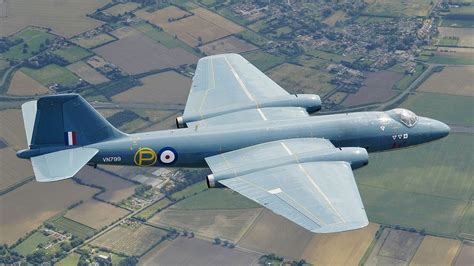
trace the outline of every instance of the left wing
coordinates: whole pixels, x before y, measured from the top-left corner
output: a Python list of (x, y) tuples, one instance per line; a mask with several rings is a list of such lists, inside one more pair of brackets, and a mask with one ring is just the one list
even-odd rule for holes
[(329, 141), (321, 139), (293, 139), (267, 143), (207, 158), (207, 162), (210, 167), (217, 182), (241, 194), (278, 214), (315, 233), (331, 233), (362, 228), (368, 224), (367, 217), (353, 175), (350, 162), (339, 160), (337, 151), (344, 152), (335, 148)]

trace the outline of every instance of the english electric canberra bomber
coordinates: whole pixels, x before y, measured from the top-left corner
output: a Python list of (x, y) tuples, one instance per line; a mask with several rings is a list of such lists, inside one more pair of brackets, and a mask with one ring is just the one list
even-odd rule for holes
[(352, 170), (368, 165), (368, 152), (387, 150), (415, 145), (439, 139), (449, 134), (450, 128), (443, 123), (432, 119), (417, 116), (409, 110), (395, 109), (384, 112), (363, 112), (313, 116), (308, 114), (321, 109), (321, 101), (318, 95), (298, 94), (291, 95), (237, 53), (205, 57), (199, 60), (183, 116), (176, 118), (178, 129), (134, 134), (126, 134), (116, 129), (79, 95), (71, 94), (48, 96), (21, 105), (29, 148), (18, 152), (16, 156), (31, 160), (37, 182), (56, 181), (72, 177), (85, 165), (103, 164), (163, 167), (209, 167), (213, 173), (206, 177), (208, 187), (227, 187), (260, 204), (278, 214), (315, 233), (329, 233), (362, 228), (369, 223), (354, 178)]

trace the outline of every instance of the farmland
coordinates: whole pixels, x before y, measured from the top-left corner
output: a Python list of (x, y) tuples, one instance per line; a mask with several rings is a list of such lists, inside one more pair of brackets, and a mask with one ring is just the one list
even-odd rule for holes
[(218, 40), (199, 47), (199, 49), (208, 55), (213, 55), (227, 53), (239, 53), (246, 52), (257, 49), (257, 47), (249, 43), (237, 38), (233, 36), (230, 36), (223, 39)]
[(419, 91), (426, 92), (439, 93), (473, 97), (474, 95), (473, 84), (474, 66), (447, 66), (440, 72), (433, 73), (417, 90)]
[(204, 210), (208, 209), (212, 210), (223, 209), (243, 209), (260, 208), (262, 206), (250, 200), (239, 194), (228, 189), (210, 189), (195, 195), (177, 203), (171, 207), (172, 209), (193, 210)]
[(7, 190), (13, 186), (22, 182), (23, 182), (33, 176), (31, 165), (29, 161), (17, 158), (16, 153), (12, 148), (6, 147), (8, 148), (0, 148), (0, 164), (2, 168), (0, 179), (0, 193), (3, 194)]
[(314, 265), (358, 265), (367, 249), (374, 239), (375, 234), (379, 228), (379, 225), (371, 223), (368, 226), (360, 230), (351, 231), (332, 234), (318, 234), (314, 236), (305, 249), (302, 257), (308, 262)]
[(143, 219), (147, 220), (157, 213), (158, 212), (167, 207), (171, 202), (171, 201), (166, 198), (164, 198), (154, 203), (150, 206), (145, 209), (138, 214), (137, 213), (137, 217), (141, 217)]
[[(417, 94), (409, 96), (407, 100), (400, 106), (409, 109), (413, 111), (419, 115), (437, 119), (449, 124), (464, 125), (470, 126), (474, 125), (474, 116), (458, 115), (461, 113), (468, 114), (473, 112), (473, 108), (474, 97), (466, 97), (451, 95), (445, 95), (429, 93), (417, 93)], [(438, 108), (441, 106), (446, 108)], [(457, 107), (455, 108), (448, 108), (449, 107)]]
[(459, 250), (461, 246), (460, 240), (455, 240), (435, 237), (431, 236), (425, 236), (410, 264), (414, 266), (421, 265), (451, 265)]
[(329, 73), (291, 64), (286, 63), (284, 64), (272, 69), (268, 73), (271, 78), (290, 93), (300, 93), (317, 94), (323, 96), (332, 91), (335, 87), (334, 85), (329, 83), (332, 77)]
[[(446, 138), (437, 142), (417, 147), (417, 153), (410, 149), (395, 150), (389, 153), (380, 153), (371, 155), (371, 164), (354, 172), (369, 219), (374, 222), (399, 225), (410, 228), (424, 229), (428, 232), (444, 235), (456, 236), (463, 218), (464, 210), (470, 202), (466, 201), (472, 196), (473, 182), (472, 175), (473, 157), (459, 152), (461, 150), (472, 151), (473, 136), (469, 135), (452, 133)], [(443, 208), (443, 212), (435, 211)], [(402, 209), (396, 206), (404, 206)]]
[(403, 77), (403, 74), (398, 73), (390, 71), (381, 71), (374, 73), (372, 72), (366, 73), (367, 78), (364, 82), (363, 86), (354, 94), (350, 94), (343, 103), (344, 106), (347, 107), (377, 102), (383, 102), (397, 95), (397, 91), (391, 90), (395, 83)]
[(189, 230), (194, 232), (198, 235), (211, 239), (217, 236), (235, 242), (239, 240), (262, 210), (260, 209), (250, 209), (214, 210), (188, 210), (166, 209), (148, 220), (149, 223), (167, 227), (172, 227)]
[(205, 190), (207, 190), (207, 187), (204, 181), (200, 182), (199, 182), (187, 187), (184, 189), (176, 192), (171, 195), (171, 198), (177, 200), (183, 199), (194, 195), (199, 193)]
[(439, 32), (439, 35), (443, 37), (455, 37), (459, 39), (459, 40), (456, 45), (458, 46), (465, 47), (474, 47), (474, 28), (454, 28), (440, 27), (438, 28)]
[(139, 31), (132, 28), (127, 28), (127, 35), (119, 40), (95, 49), (93, 50), (107, 60), (118, 66), (126, 72), (132, 74), (136, 74), (146, 72), (157, 69), (162, 69), (187, 64), (191, 64), (197, 62), (197, 57), (187, 52), (180, 48), (169, 49), (151, 39)]
[(69, 70), (81, 78), (89, 83), (94, 85), (102, 83), (107, 82), (110, 80), (104, 76), (91, 67), (87, 64), (82, 61), (79, 61), (75, 63), (68, 66), (67, 67)]
[(463, 244), (459, 253), (454, 264), (456, 266), (461, 266), (468, 265), (471, 263), (472, 263), (474, 256), (474, 245), (471, 243), (467, 242), (463, 243)]
[(423, 17), (427, 16), (434, 3), (429, 0), (410, 0), (401, 2), (397, 1), (385, 0), (376, 0), (371, 2), (365, 11), (365, 14), (375, 16), (402, 17), (419, 16)]
[(65, 217), (61, 212), (60, 214), (56, 215), (44, 222), (47, 224), (53, 226), (55, 230), (63, 231), (71, 234), (79, 238), (84, 239), (93, 236), (97, 231), (86, 225), (82, 224), (78, 222)]
[(7, 126), (0, 126), (0, 136), (3, 140), (5, 142), (12, 148), (16, 150), (24, 149), (27, 145), (26, 140), (26, 135), (21, 114), (21, 110), (15, 109), (4, 110), (0, 111), (0, 125), (9, 125)]
[(96, 239), (92, 243), (92, 245), (106, 248), (118, 253), (122, 252), (129, 255), (135, 255), (140, 256), (160, 241), (162, 236), (166, 235), (166, 231), (147, 225), (134, 224), (130, 225), (123, 225), (115, 227), (110, 231)]
[(78, 77), (68, 70), (68, 69), (55, 64), (50, 64), (46, 66), (39, 69), (23, 68), (20, 70), (29, 76), (45, 86), (48, 86), (55, 83), (60, 84), (63, 86), (73, 86), (80, 82)]
[(121, 208), (95, 200), (91, 199), (68, 211), (64, 216), (67, 218), (88, 226), (97, 230), (100, 230), (102, 227), (107, 226), (129, 213), (129, 212)]
[(384, 229), (380, 237), (375, 244), (373, 249), (366, 262), (369, 265), (408, 264), (413, 257), (423, 238), (423, 237), (416, 233), (412, 233), (393, 229)]
[(4, 195), (0, 196), (0, 211), (2, 214), (0, 218), (1, 231), (0, 236), (0, 243), (12, 244), (20, 237), (35, 229), (50, 217), (65, 209), (69, 206), (82, 200), (89, 199), (98, 190), (87, 187), (78, 185), (70, 180), (66, 180), (45, 184), (46, 183), (30, 182)]
[(86, 184), (90, 184), (101, 187), (105, 188), (105, 192), (99, 194), (97, 197), (102, 200), (109, 202), (117, 203), (124, 199), (129, 197), (134, 193), (134, 189), (136, 185), (130, 182), (118, 177), (112, 175), (104, 171), (98, 169), (94, 169), (90, 167), (85, 167), (75, 175), (80, 179), (80, 180)]
[(112, 97), (112, 100), (116, 102), (125, 102), (148, 103), (164, 103), (185, 104), (188, 96), (191, 85), (191, 79), (180, 74), (174, 71), (170, 71), (152, 75), (151, 75), (141, 79), (140, 81), (143, 85), (132, 88)]
[(130, 2), (126, 2), (128, 3), (120, 3), (109, 8), (104, 11), (107, 14), (109, 14), (113, 16), (117, 16), (122, 15), (128, 12), (130, 12), (136, 9), (140, 6), (138, 3)]
[(71, 41), (80, 46), (85, 48), (89, 48), (90, 49), (95, 48), (106, 43), (112, 42), (112, 41), (116, 40), (116, 38), (106, 33), (99, 33), (97, 34), (89, 37), (81, 36), (73, 38)]
[(166, 242), (153, 249), (140, 259), (140, 265), (213, 265), (227, 265), (230, 263), (234, 265), (256, 265), (260, 254), (217, 246), (205, 241), (194, 238), (180, 237), (172, 241)]
[(77, 265), (80, 259), (80, 255), (78, 253), (72, 252), (74, 253), (71, 253), (65, 258), (61, 260), (56, 263), (55, 264), (55, 265), (60, 266), (64, 266)]
[(65, 48), (59, 49), (54, 51), (53, 53), (65, 60), (69, 63), (73, 63), (77, 61), (85, 58), (92, 55), (92, 53), (78, 46), (73, 45)]
[(33, 27), (28, 27), (8, 38), (15, 40), (18, 39), (23, 39), (23, 43), (18, 44), (12, 47), (5, 53), (0, 55), (2, 57), (10, 59), (22, 60), (28, 58), (42, 50), (43, 50), (42, 45), (55, 39), (55, 36), (49, 33), (44, 29)]
[(252, 51), (245, 53), (243, 53), (242, 56), (247, 59), (250, 63), (254, 64), (256, 67), (262, 71), (266, 71), (273, 67), (274, 67), (281, 64), (286, 60), (284, 59), (286, 58), (277, 56), (264, 52), (260, 50), (254, 50), (256, 51)]
[(344, 21), (350, 18), (344, 11), (342, 11), (339, 10), (335, 12), (330, 16), (324, 20), (323, 19), (323, 23), (327, 24), (331, 26), (335, 26), (336, 23), (340, 21)]
[(185, 16), (189, 16), (192, 14), (175, 6), (169, 6), (162, 9), (157, 10), (153, 12), (148, 12), (145, 10), (140, 10), (136, 12), (136, 15), (141, 18), (148, 21), (153, 24), (156, 25), (163, 26), (163, 25), (175, 20), (179, 19)]
[(24, 256), (25, 256), (32, 253), (36, 249), (39, 244), (43, 244), (49, 242), (49, 238), (46, 236), (41, 232), (35, 232), (30, 236), (14, 248), (15, 251)]
[(21, 71), (17, 71), (13, 76), (12, 80), (8, 89), (7, 94), (18, 96), (38, 95), (50, 93), (50, 90), (30, 77), (25, 74)]
[(0, 27), (0, 36), (6, 36), (14, 33), (28, 25), (34, 25), (47, 28), (51, 28), (53, 32), (64, 36), (69, 37), (95, 27), (101, 25), (101, 22), (86, 17), (86, 14), (90, 13), (106, 3), (104, 0), (86, 0), (82, 1), (68, 0), (61, 1), (59, 6), (56, 0), (39, 0), (35, 1), (23, 0), (16, 0), (14, 1), (8, 1), (8, 5), (6, 5), (6, 18), (2, 18), (2, 27)]

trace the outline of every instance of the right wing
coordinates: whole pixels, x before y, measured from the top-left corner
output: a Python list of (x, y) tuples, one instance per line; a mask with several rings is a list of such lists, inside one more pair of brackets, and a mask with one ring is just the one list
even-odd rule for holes
[[(219, 183), (241, 194), (278, 214), (315, 233), (331, 233), (362, 228), (368, 224), (367, 218), (349, 162), (329, 158), (332, 154), (345, 151), (335, 148), (329, 140), (313, 138), (315, 139), (291, 139), (266, 143), (206, 158), (208, 164)], [(319, 161), (310, 161), (308, 156), (317, 156)]]

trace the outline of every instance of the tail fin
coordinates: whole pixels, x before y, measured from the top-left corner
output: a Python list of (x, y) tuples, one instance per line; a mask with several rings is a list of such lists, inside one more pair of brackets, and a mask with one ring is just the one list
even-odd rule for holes
[(91, 144), (124, 136), (125, 134), (115, 128), (78, 94), (63, 94), (43, 97), (36, 101), (28, 102), (22, 105), (22, 112), (29, 149), (18, 152), (18, 158), (31, 158), (37, 181), (43, 182), (60, 180), (71, 177), (79, 171), (98, 151), (97, 149), (82, 147)]

